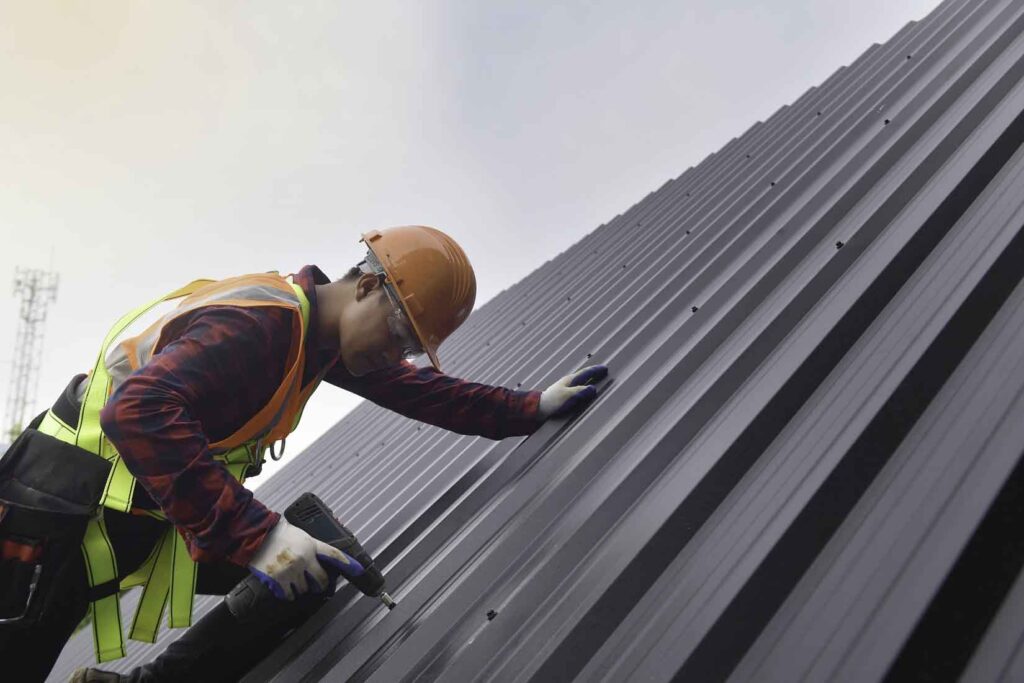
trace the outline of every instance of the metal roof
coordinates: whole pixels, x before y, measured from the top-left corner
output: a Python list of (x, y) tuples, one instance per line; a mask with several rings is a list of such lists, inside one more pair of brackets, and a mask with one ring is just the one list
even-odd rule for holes
[[(531, 437), (494, 440), (450, 433), (364, 402), (264, 486), (259, 498), (279, 510), (306, 489), (332, 505), (383, 567), (398, 607), (392, 612), (347, 588), (267, 657), (246, 680), (763, 681), (943, 678), (1024, 680), (1024, 538), (1019, 531), (1024, 495), (1024, 151), (1024, 1), (950, 0), (880, 45), (596, 230), (475, 311), (443, 348), (447, 373), (499, 386), (540, 388), (582, 365), (604, 362), (611, 371), (595, 404), (575, 419), (550, 421)], [(92, 658), (88, 633), (67, 646), (52, 680)], [(122, 669), (155, 656), (155, 649), (132, 643)]]

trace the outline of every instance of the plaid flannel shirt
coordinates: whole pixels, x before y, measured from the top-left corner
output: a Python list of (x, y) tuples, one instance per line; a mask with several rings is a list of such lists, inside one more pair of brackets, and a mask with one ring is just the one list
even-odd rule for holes
[[(284, 375), (292, 313), (275, 307), (209, 306), (175, 320), (149, 362), (124, 380), (101, 411), (101, 427), (140, 484), (133, 503), (139, 508), (160, 508), (185, 539), (193, 560), (206, 562), (225, 560), (245, 566), (281, 515), (266, 508), (210, 454), (208, 446), (236, 431), (270, 399)], [(336, 354), (316, 350), (316, 285), (331, 282), (317, 266), (306, 266), (293, 277), (304, 290), (311, 305), (303, 386), (328, 367), (324, 380), (408, 417), (455, 432), (496, 439), (531, 434), (542, 422), (537, 415), (541, 391), (517, 391), (454, 378), (429, 367), (419, 368), (409, 362), (356, 377), (347, 372)]]

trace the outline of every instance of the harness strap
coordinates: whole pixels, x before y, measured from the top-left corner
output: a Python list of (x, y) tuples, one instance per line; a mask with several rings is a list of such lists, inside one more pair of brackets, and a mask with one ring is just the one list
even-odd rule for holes
[[(105, 338), (90, 376), (82, 402), (74, 443), (111, 461), (112, 467), (100, 503), (96, 518), (88, 525), (82, 547), (88, 572), (90, 591), (109, 592), (111, 584), (118, 586), (116, 558), (103, 521), (102, 506), (126, 512), (130, 510), (135, 482), (126, 465), (103, 435), (100, 424), (99, 414), (111, 392), (111, 379), (104, 363), (109, 346), (125, 329), (141, 316), (160, 303), (189, 295), (211, 280), (197, 280), (153, 301), (135, 308), (116, 322)], [(118, 592), (114, 591), (91, 603), (94, 639), (97, 659), (100, 663), (125, 656)]]
[(169, 531), (173, 538), (173, 545), (171, 569), (170, 598), (170, 607), (168, 624), (170, 628), (186, 627), (191, 625), (193, 604), (197, 574), (197, 566), (190, 556), (185, 541), (172, 526)]
[[(102, 509), (98, 509), (96, 514), (88, 523), (82, 547), (90, 588), (117, 581), (117, 566), (105, 525)], [(114, 593), (90, 603), (93, 625), (94, 642), (97, 658), (100, 663), (125, 656), (125, 649), (122, 636), (118, 594)]]
[[(188, 285), (133, 310), (118, 320), (106, 336), (94, 367), (88, 378), (76, 428), (72, 428), (48, 411), (41, 430), (100, 455), (113, 464), (96, 515), (88, 524), (82, 548), (88, 575), (96, 657), (99, 663), (126, 656), (119, 606), (119, 590), (138, 585), (145, 586), (129, 634), (130, 639), (151, 643), (155, 642), (160, 620), (169, 602), (168, 627), (175, 628), (191, 625), (197, 570), (196, 564), (191, 558), (184, 540), (170, 524), (144, 565), (130, 576), (119, 582), (115, 555), (104, 523), (103, 506), (129, 513), (136, 482), (122, 459), (102, 433), (99, 415), (111, 393), (112, 381), (105, 364), (108, 347), (118, 336), (141, 316), (160, 303), (189, 295), (212, 280), (196, 280)], [(242, 483), (251, 467), (256, 470), (262, 465), (263, 442), (259, 439), (214, 456)], [(289, 283), (299, 299), (303, 330), (309, 328), (309, 302), (302, 288), (289, 279)], [(302, 396), (307, 400), (322, 374)], [(167, 519), (160, 511), (150, 511), (155, 518)], [(301, 416), (301, 408), (291, 426), (296, 426)]]
[[(133, 640), (150, 643), (155, 642), (160, 620), (166, 605), (169, 593), (172, 545), (168, 542), (169, 538), (166, 532), (157, 542), (150, 558), (140, 569), (145, 571), (145, 575), (141, 579), (144, 587), (129, 636)], [(124, 581), (121, 587), (127, 587)]]

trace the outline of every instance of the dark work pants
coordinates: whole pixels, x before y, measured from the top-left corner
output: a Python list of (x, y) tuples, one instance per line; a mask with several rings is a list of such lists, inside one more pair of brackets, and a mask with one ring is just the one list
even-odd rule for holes
[(191, 627), (152, 662), (134, 670), (125, 678), (132, 683), (150, 683), (169, 681), (209, 682), (236, 681), (271, 652), (287, 633), (302, 623), (325, 603), (323, 595), (303, 595), (293, 602), (278, 601), (276, 619), (239, 624), (222, 601)]
[[(281, 601), (280, 617), (270, 622), (242, 624), (236, 622), (224, 604), (220, 603), (150, 663), (134, 670), (126, 678), (130, 681), (235, 681), (267, 654), (285, 634), (318, 609), (326, 599), (322, 596), (308, 595), (292, 603)], [(40, 622), (31, 627), (18, 629), (0, 626), (0, 659), (3, 680), (25, 682), (44, 681), (71, 635), (88, 611), (87, 591), (88, 585), (81, 553), (75, 553), (60, 582), (54, 586), (56, 604)], [(125, 514), (105, 509), (106, 524), (115, 552), (120, 578), (125, 577), (141, 565), (166, 527), (165, 523), (150, 517)], [(229, 563), (198, 565), (197, 594), (224, 595), (249, 574), (246, 569)]]

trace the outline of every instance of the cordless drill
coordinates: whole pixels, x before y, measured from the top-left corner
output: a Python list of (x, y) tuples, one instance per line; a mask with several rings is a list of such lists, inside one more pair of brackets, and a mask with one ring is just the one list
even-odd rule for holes
[[(352, 570), (339, 573), (367, 596), (379, 598), (390, 611), (397, 605), (384, 589), (385, 579), (381, 573), (374, 565), (374, 560), (360, 545), (354, 534), (335, 518), (331, 510), (313, 493), (305, 492), (284, 511), (284, 518), (291, 524), (302, 529), (311, 536), (336, 548), (347, 556)], [(266, 586), (251, 574), (233, 588), (225, 598), (228, 608), (238, 621), (243, 622), (261, 618), (264, 609), (273, 611), (277, 600)]]

